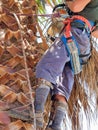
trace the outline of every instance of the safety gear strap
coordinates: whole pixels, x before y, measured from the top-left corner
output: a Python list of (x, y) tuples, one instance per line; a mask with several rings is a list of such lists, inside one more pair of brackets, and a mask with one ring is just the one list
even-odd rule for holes
[(79, 57), (80, 53), (80, 51), (78, 47), (77, 41), (76, 40), (72, 34), (71, 31), (71, 23), (76, 20), (83, 22), (81, 23), (84, 24), (86, 29), (87, 29), (88, 33), (90, 33), (93, 29), (90, 23), (87, 19), (82, 16), (76, 15), (73, 16), (64, 20), (65, 27), (64, 34), (61, 38), (62, 41), (65, 45), (68, 53), (70, 57), (71, 65), (72, 69), (74, 73), (75, 74), (76, 74), (80, 73), (82, 69), (81, 63), (80, 59), (81, 60)]
[(65, 28), (65, 32), (64, 33), (67, 39), (67, 42), (70, 42), (71, 38), (70, 39), (71, 36), (71, 32), (70, 34), (71, 30), (71, 23), (75, 20), (81, 20), (81, 22), (84, 22), (86, 28), (88, 28), (90, 32), (94, 29), (93, 28), (88, 20), (82, 16), (78, 15), (75, 15), (71, 17), (64, 20)]

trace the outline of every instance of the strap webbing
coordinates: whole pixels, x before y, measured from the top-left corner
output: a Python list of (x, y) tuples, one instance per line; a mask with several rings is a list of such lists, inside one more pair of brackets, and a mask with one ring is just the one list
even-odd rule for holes
[(92, 27), (90, 23), (87, 19), (82, 16), (78, 15), (75, 15), (71, 17), (64, 20), (65, 28), (65, 32), (64, 32), (67, 39), (67, 42), (70, 42), (71, 40), (71, 30), (70, 32), (71, 28), (71, 22), (73, 22), (73, 20), (81, 20), (90, 31), (91, 32), (93, 28)]

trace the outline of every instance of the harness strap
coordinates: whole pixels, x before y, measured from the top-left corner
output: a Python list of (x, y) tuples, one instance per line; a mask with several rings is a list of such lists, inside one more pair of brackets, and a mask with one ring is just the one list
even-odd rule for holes
[(82, 59), (80, 59), (86, 56), (88, 56), (88, 54), (86, 55), (81, 55), (80, 52), (80, 48), (79, 50), (77, 42), (76, 40), (72, 34), (71, 31), (71, 24), (74, 20), (81, 21), (81, 23), (85, 25), (84, 27), (86, 28), (88, 32), (91, 32), (92, 31), (92, 27), (89, 21), (85, 18), (81, 16), (76, 15), (74, 16), (73, 16), (69, 18), (65, 19), (64, 23), (65, 25), (65, 30), (64, 34), (61, 38), (62, 41), (65, 45), (68, 53), (70, 57), (70, 61), (72, 70), (73, 70), (74, 74), (77, 74), (81, 72), (82, 68), (82, 67), (81, 65), (86, 63), (87, 62), (82, 62)]
[(87, 19), (82, 16), (79, 15), (75, 15), (72, 17), (74, 21), (75, 19), (83, 21), (85, 24), (85, 26), (87, 26), (91, 32), (93, 28), (92, 28), (91, 24)]
[(67, 39), (67, 43), (68, 42), (72, 41), (71, 37), (72, 37), (70, 30), (71, 30), (71, 22), (73, 22), (75, 20), (81, 20), (79, 21), (84, 22), (86, 29), (87, 27), (90, 31), (90, 33), (93, 29), (93, 28), (88, 20), (82, 16), (78, 15), (75, 15), (71, 17), (64, 20), (65, 28), (65, 32), (64, 33)]
[(69, 41), (69, 43), (67, 42), (68, 40), (65, 35), (62, 35), (61, 38), (62, 43), (63, 42), (65, 46), (67, 51), (70, 58), (71, 68), (74, 74), (76, 74), (80, 73), (82, 69), (81, 62), (79, 56), (79, 50), (77, 46), (79, 46), (75, 44), (77, 44), (73, 36), (71, 37), (73, 38), (69, 38), (70, 43)]
[(90, 53), (86, 54), (80, 54), (79, 57), (82, 58), (86, 57), (90, 55)]

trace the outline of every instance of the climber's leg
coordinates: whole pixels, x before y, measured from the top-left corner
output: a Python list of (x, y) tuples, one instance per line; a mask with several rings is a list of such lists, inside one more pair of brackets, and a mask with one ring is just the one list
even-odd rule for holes
[(50, 87), (52, 86), (51, 83), (47, 82), (49, 81), (43, 80), (42, 81), (42, 82), (40, 86), (38, 86), (40, 87), (36, 89), (35, 98), (35, 102), (34, 103), (35, 107), (36, 119), (37, 126), (42, 128), (43, 126), (43, 116), (44, 108), (48, 95), (50, 91)]
[[(45, 129), (47, 130), (61, 130), (61, 125), (66, 113), (67, 105), (67, 103), (66, 102), (61, 100), (62, 101), (56, 101), (55, 112), (55, 114), (52, 124)], [(62, 97), (61, 96), (61, 98), (62, 98)]]

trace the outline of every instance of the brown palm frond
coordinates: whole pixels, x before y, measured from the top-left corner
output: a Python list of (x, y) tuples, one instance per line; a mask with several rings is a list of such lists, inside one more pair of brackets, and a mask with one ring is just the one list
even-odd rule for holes
[[(82, 72), (78, 75), (75, 77), (75, 81), (72, 93), (68, 103), (69, 103), (69, 112), (71, 119), (72, 117), (73, 130), (75, 129), (75, 127), (76, 125), (78, 130), (80, 126), (79, 122), (80, 118), (79, 120), (79, 114), (82, 110), (83, 108), (85, 113), (85, 114), (89, 124), (92, 119), (93, 119), (96, 114), (94, 113), (97, 113), (98, 99), (98, 61), (97, 56), (98, 58), (98, 53), (93, 46), (92, 50), (92, 54), (90, 59), (89, 60), (88, 64), (86, 64), (83, 68)], [(93, 106), (94, 112), (92, 109)], [(89, 125), (90, 127), (90, 124)]]

